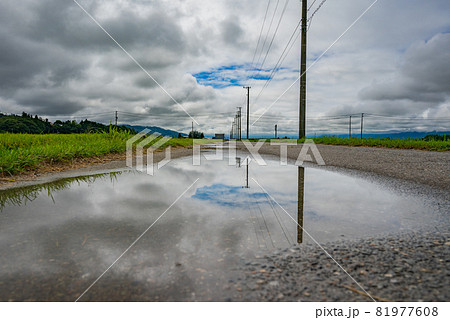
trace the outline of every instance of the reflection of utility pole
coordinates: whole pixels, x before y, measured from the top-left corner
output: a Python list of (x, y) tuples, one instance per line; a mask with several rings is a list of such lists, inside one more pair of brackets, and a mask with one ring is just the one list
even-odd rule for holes
[(247, 89), (247, 139), (249, 139), (249, 104), (250, 92), (250, 88), (252, 87), (244, 87), (242, 88)]
[(307, 38), (307, 0), (302, 0), (302, 7), (301, 44), (301, 55), (300, 78), (300, 92), (299, 115), (299, 139), (305, 137), (306, 131), (306, 70)]
[(192, 131), (191, 129), (192, 134), (192, 138), (194, 138), (194, 124), (192, 120)]
[(297, 228), (297, 243), (302, 243), (303, 241), (303, 222), (304, 200), (304, 167), (299, 166), (298, 169), (298, 207)]
[(249, 188), (249, 180), (248, 176), (249, 164), (249, 159), (247, 156), (246, 161), (246, 186), (243, 188)]

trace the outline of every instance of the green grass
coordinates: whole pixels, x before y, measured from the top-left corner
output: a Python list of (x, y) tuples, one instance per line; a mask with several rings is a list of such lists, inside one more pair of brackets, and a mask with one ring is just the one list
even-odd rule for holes
[[(82, 159), (100, 157), (110, 153), (122, 153), (126, 151), (126, 141), (133, 136), (129, 133), (112, 131), (105, 133), (77, 134), (46, 134), (42, 135), (36, 134), (16, 134), (4, 133), (0, 134), (0, 175), (8, 176), (33, 170), (46, 165), (57, 163), (69, 162), (75, 159)], [(161, 147), (164, 148), (170, 145), (174, 147), (181, 146), (183, 147), (192, 146), (192, 139), (182, 138), (175, 138), (170, 140)], [(155, 139), (154, 143), (160, 139)]]
[[(340, 146), (363, 147), (388, 148), (405, 149), (411, 149), (433, 151), (450, 151), (450, 139), (440, 140), (431, 138), (423, 139), (382, 139), (366, 138), (362, 139), (356, 138), (347, 138), (325, 137), (318, 138), (313, 138), (314, 143), (321, 144), (336, 145)], [(291, 142), (296, 140), (296, 139), (276, 139), (279, 142)], [(250, 139), (250, 141), (257, 142), (255, 141), (264, 140), (269, 142), (275, 139)], [(303, 143), (306, 139), (297, 139), (298, 143)]]
[(109, 178), (112, 182), (117, 181), (117, 177), (121, 175), (121, 172), (110, 172), (112, 173), (97, 174), (86, 176), (67, 178), (48, 183), (33, 185), (25, 187), (4, 190), (0, 190), (0, 212), (8, 205), (20, 206), (28, 201), (32, 201), (36, 199), (43, 190), (48, 196), (48, 197), (53, 198), (53, 194), (54, 192), (68, 188), (74, 183), (89, 183), (91, 184), (98, 179), (104, 179)]
[[(360, 146), (369, 147), (388, 148), (407, 149), (411, 149), (433, 151), (450, 151), (450, 140), (440, 140), (408, 139), (384, 139), (366, 138), (362, 139), (356, 138), (347, 138), (325, 137), (311, 139), (317, 144), (336, 145), (351, 146), (356, 147)], [(280, 142), (289, 142), (293, 140), (280, 139), (276, 139)], [(297, 143), (303, 143), (306, 139), (298, 139)], [(269, 142), (273, 139), (263, 139)], [(258, 141), (258, 139), (251, 139), (251, 141)]]
[(318, 138), (313, 138), (314, 142), (318, 144), (336, 145), (353, 146), (357, 146), (374, 147), (387, 148), (410, 149), (426, 150), (431, 151), (450, 151), (450, 140), (445, 141), (441, 141), (433, 140), (428, 141), (420, 139), (381, 139), (369, 138), (365, 139), (351, 138), (323, 137)]

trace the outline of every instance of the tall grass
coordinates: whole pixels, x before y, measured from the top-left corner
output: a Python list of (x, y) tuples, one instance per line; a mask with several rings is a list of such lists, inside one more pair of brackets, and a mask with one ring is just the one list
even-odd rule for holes
[(125, 141), (132, 136), (128, 132), (111, 131), (106, 133), (86, 134), (72, 134), (68, 135), (56, 134), (37, 135), (31, 134), (12, 134), (8, 133), (0, 134), (0, 174), (5, 175), (11, 175), (23, 172), (28, 170), (35, 169), (44, 164), (49, 164), (61, 162), (68, 162), (78, 158), (86, 158), (100, 156), (110, 153), (117, 153), (124, 152), (126, 147)]
[[(101, 133), (79, 134), (46, 134), (42, 135), (34, 134), (16, 134), (6, 133), (0, 134), (0, 175), (12, 175), (36, 169), (44, 165), (65, 162), (69, 162), (75, 159), (98, 157), (111, 153), (123, 153), (126, 149), (126, 141), (133, 136), (128, 132), (111, 129), (109, 132)], [(181, 139), (175, 138), (168, 141), (162, 148), (169, 146), (188, 146), (192, 145), (192, 139)], [(159, 138), (152, 142), (154, 143), (159, 140)]]

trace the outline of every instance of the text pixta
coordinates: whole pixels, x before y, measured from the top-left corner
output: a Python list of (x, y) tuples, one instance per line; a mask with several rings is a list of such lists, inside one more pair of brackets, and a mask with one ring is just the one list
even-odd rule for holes
[(359, 309), (349, 308), (347, 313), (345, 309), (345, 312), (344, 309), (338, 308), (329, 308), (323, 307), (325, 308), (316, 309), (316, 318), (327, 317), (338, 317), (353, 318), (358, 317), (359, 313)]

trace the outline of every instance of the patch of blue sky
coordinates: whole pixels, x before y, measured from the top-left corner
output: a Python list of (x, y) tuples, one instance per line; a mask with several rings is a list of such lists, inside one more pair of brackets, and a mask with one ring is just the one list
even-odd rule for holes
[(268, 80), (271, 78), (267, 75), (258, 74), (254, 76), (249, 77), (252, 79), (259, 80)]
[[(235, 64), (235, 65), (222, 66), (208, 71), (204, 71), (193, 74), (199, 84), (219, 89), (228, 87), (245, 85), (250, 79), (264, 81), (269, 80), (272, 69), (266, 68), (261, 69), (255, 68), (248, 64), (242, 65), (244, 64), (239, 65)], [(278, 71), (286, 71), (291, 69), (285, 68), (279, 68)]]
[[(205, 186), (197, 189), (195, 194), (191, 197), (200, 200), (209, 202), (222, 207), (239, 207), (246, 206), (248, 201), (248, 195), (241, 186), (233, 186), (221, 184), (214, 184), (210, 186)], [(249, 195), (254, 199), (259, 199), (267, 201), (265, 194), (260, 192), (256, 192)]]

